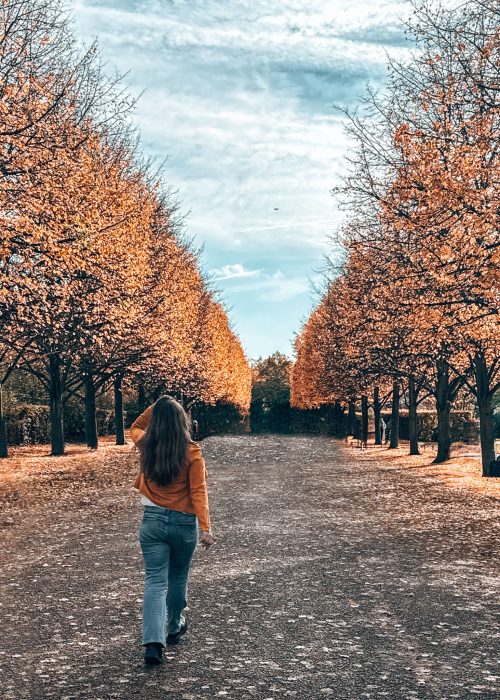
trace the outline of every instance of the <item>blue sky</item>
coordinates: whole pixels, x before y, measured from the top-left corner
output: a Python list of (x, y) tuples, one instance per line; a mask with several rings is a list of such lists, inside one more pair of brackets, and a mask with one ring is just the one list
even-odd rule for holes
[(380, 84), (386, 74), (386, 51), (401, 55), (407, 48), (400, 18), (409, 14), (406, 2), (346, 0), (73, 0), (77, 31), (86, 43), (97, 36), (109, 68), (128, 73), (125, 81), (133, 96), (142, 93), (135, 116), (141, 131), (144, 151), (162, 158), (167, 157), (166, 182), (178, 191), (188, 233), (204, 248), (203, 267), (212, 275), (230, 310), (233, 325), (251, 359), (279, 350), (291, 355), (293, 337), (313, 305), (312, 285), (329, 249), (328, 238), (341, 220), (330, 192), (342, 173), (348, 148), (340, 120), (332, 108), (332, 103), (353, 104), (369, 82)]

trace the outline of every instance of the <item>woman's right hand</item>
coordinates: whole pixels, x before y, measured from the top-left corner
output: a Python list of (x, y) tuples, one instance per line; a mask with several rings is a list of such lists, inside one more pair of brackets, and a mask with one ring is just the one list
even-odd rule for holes
[(210, 529), (209, 531), (201, 531), (200, 536), (200, 543), (202, 547), (206, 550), (207, 550), (215, 543), (215, 539)]

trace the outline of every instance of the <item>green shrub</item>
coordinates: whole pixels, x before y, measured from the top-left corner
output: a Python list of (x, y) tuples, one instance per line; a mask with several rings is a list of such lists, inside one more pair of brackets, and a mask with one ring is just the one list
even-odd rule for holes
[[(341, 437), (345, 435), (347, 430), (347, 413), (342, 414), (336, 417), (334, 407), (330, 405), (324, 405), (316, 409), (290, 409), (290, 432), (331, 435)], [(478, 422), (469, 411), (452, 411), (450, 415), (450, 425), (452, 440), (475, 445), (479, 440), (479, 426)], [(435, 440), (435, 434), (437, 426), (437, 414), (432, 411), (420, 411), (417, 416), (419, 440), (429, 442)], [(400, 439), (409, 440), (409, 419), (407, 410), (402, 410), (400, 413), (399, 430)], [(354, 428), (354, 438), (361, 438), (361, 415), (357, 412)], [(390, 419), (390, 411), (383, 411), (382, 416), (386, 424)], [(370, 431), (374, 431), (373, 420), (373, 414), (370, 410)], [(497, 431), (500, 427), (500, 414), (496, 414)]]
[(7, 440), (9, 445), (25, 445), (43, 443), (49, 442), (50, 436), (50, 412), (48, 406), (22, 403), (15, 404), (11, 402), (5, 415), (7, 430)]
[[(478, 422), (469, 411), (451, 411), (450, 416), (450, 428), (451, 438), (453, 442), (463, 442), (469, 444), (476, 444), (479, 439), (479, 426)], [(437, 414), (432, 411), (419, 411), (417, 415), (418, 435), (419, 440), (425, 442), (431, 442), (436, 440), (437, 418)], [(399, 432), (400, 439), (409, 440), (409, 419), (407, 410), (400, 411)], [(382, 415), (386, 423), (390, 420), (390, 412), (383, 412)]]
[(198, 421), (198, 438), (202, 439), (207, 436), (219, 434), (241, 434), (249, 431), (248, 417), (243, 414), (235, 405), (222, 402), (218, 402), (214, 405), (204, 404), (197, 404), (192, 408), (191, 415), (192, 419)]
[(304, 433), (323, 435), (332, 435), (338, 432), (334, 423), (333, 406), (329, 405), (324, 405), (320, 407), (312, 409), (306, 409), (290, 408), (290, 432), (297, 434)]
[[(83, 401), (71, 397), (66, 403), (64, 409), (64, 423), (65, 439), (70, 442), (83, 442), (85, 439), (85, 407)], [(107, 408), (99, 408), (96, 409), (97, 432), (99, 436), (114, 434), (114, 411)]]
[(273, 403), (268, 406), (260, 400), (253, 400), (250, 409), (250, 419), (251, 431), (255, 433), (287, 433), (291, 432), (291, 408), (289, 402), (277, 402)]
[[(50, 408), (45, 405), (9, 402), (5, 414), (7, 429), (7, 439), (9, 445), (25, 445), (46, 443), (50, 442)], [(64, 423), (65, 439), (70, 442), (79, 442), (85, 440), (85, 410), (82, 402), (71, 398), (64, 407)], [(106, 409), (98, 408), (96, 412), (98, 435), (108, 435), (114, 433), (114, 411)]]

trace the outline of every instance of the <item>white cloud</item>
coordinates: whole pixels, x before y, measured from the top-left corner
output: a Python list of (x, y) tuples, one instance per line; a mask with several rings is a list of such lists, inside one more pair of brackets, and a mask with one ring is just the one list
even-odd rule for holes
[[(121, 72), (129, 72), (126, 80), (135, 95), (143, 93), (136, 114), (146, 152), (168, 158), (165, 180), (178, 191), (183, 208), (190, 211), (188, 229), (205, 248), (206, 263), (222, 286), (235, 315), (250, 317), (250, 303), (263, 313), (269, 302), (280, 305), (280, 326), (284, 348), (300, 320), (295, 315), (298, 302), (305, 308), (310, 270), (320, 266), (328, 245), (328, 237), (341, 219), (330, 193), (344, 170), (348, 147), (339, 117), (332, 111), (332, 103), (353, 104), (369, 78), (379, 85), (385, 75), (386, 49), (399, 56), (407, 51), (399, 18), (411, 9), (408, 3), (396, 0), (250, 0), (73, 0), (79, 33), (88, 40), (97, 34), (106, 59)], [(259, 341), (244, 324), (243, 342), (256, 348)], [(274, 277), (278, 265), (283, 278)], [(239, 263), (227, 264), (227, 259), (237, 259)]]
[(231, 282), (224, 289), (234, 295), (251, 295), (252, 299), (261, 302), (282, 302), (310, 292), (310, 281), (304, 276), (289, 277), (280, 270), (270, 273), (263, 270), (247, 270), (239, 263), (227, 265), (211, 270), (216, 282)]
[(223, 281), (233, 279), (238, 279), (258, 276), (263, 272), (260, 270), (246, 270), (243, 265), (237, 263), (235, 264), (231, 264), (225, 265), (220, 268), (215, 268), (210, 271), (215, 281)]

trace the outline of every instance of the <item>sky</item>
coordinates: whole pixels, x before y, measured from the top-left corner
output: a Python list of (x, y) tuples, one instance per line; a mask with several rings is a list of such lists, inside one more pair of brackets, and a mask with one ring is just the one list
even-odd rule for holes
[(186, 231), (203, 250), (202, 265), (223, 295), (235, 329), (250, 359), (268, 355), (277, 350), (292, 355), (293, 339), (312, 308), (326, 254), (331, 251), (330, 239), (342, 217), (330, 192), (346, 169), (349, 144), (343, 132), (342, 120), (332, 105), (353, 106), (368, 85), (381, 86), (387, 73), (387, 52), (402, 56), (408, 49), (401, 18), (408, 15), (408, 3), (391, 0), (82, 0), (72, 0), (77, 32), (86, 44), (97, 37), (109, 70), (127, 74), (124, 81), (131, 94), (139, 98), (134, 117), (141, 131), (143, 151), (160, 159), (167, 158), (164, 181), (176, 191), (182, 212), (186, 214)]

